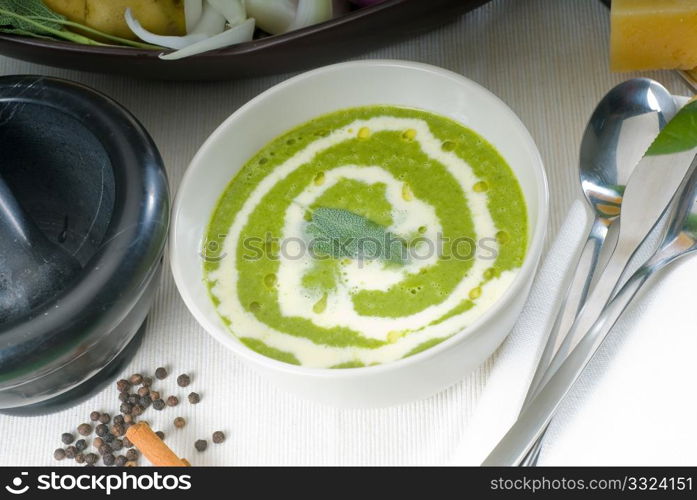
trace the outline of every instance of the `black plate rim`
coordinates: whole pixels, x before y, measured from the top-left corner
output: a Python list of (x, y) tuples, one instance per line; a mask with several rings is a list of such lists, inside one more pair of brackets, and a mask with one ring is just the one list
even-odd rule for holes
[[(182, 63), (192, 59), (213, 59), (223, 56), (227, 56), (252, 52), (284, 44), (290, 41), (304, 38), (342, 25), (359, 21), (375, 13), (400, 7), (403, 3), (427, 0), (387, 0), (381, 4), (357, 9), (339, 17), (310, 26), (278, 35), (271, 35), (267, 37), (237, 44), (227, 48), (215, 50), (178, 60), (164, 61), (173, 64)], [(159, 58), (159, 54), (173, 52), (169, 49), (163, 50), (154, 50), (123, 46), (94, 46), (77, 44), (73, 42), (6, 34), (0, 34), (0, 40), (15, 44), (24, 45), (53, 50), (57, 50), (74, 53), (97, 54), (113, 56), (155, 58)], [(491, 0), (484, 0), (483, 3)]]

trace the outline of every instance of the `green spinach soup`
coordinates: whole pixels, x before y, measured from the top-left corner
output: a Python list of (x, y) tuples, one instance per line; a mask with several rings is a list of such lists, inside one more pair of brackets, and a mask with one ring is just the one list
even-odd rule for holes
[(371, 106), (341, 110), (315, 119), (288, 132), (266, 145), (239, 170), (220, 198), (208, 225), (203, 275), (218, 313), (233, 334), (251, 350), (284, 362), (319, 368), (348, 368), (368, 366), (397, 360), (428, 349), (468, 327), (500, 298), (512, 282), (524, 259), (527, 246), (527, 209), (518, 181), (505, 161), (484, 138), (450, 119), (423, 111), (389, 106)]

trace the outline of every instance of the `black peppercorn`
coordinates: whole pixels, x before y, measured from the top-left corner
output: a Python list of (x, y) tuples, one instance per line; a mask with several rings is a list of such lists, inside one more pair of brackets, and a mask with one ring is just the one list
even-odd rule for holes
[(95, 431), (97, 435), (98, 436), (103, 438), (108, 432), (109, 430), (106, 424), (100, 424), (95, 427)]
[(100, 447), (104, 444), (104, 440), (100, 437), (96, 437), (92, 442), (92, 444), (97, 450)]
[(81, 464), (85, 463), (85, 456), (82, 452), (76, 454), (75, 459), (76, 463)]
[(111, 428), (111, 433), (116, 436), (122, 436), (125, 432), (124, 425), (122, 424), (114, 424)]
[(75, 437), (72, 433), (63, 433), (61, 436), (61, 440), (65, 445), (70, 444), (74, 441)]
[(117, 456), (115, 461), (115, 465), (119, 467), (123, 467), (125, 466), (127, 462), (127, 458), (123, 455), (118, 455), (120, 456)]
[(125, 424), (132, 424), (133, 422), (133, 416), (129, 414), (128, 415), (124, 415), (123, 419)]
[(143, 411), (144, 413), (144, 409), (141, 405), (137, 404), (132, 407), (131, 414), (135, 417), (142, 415)]
[(129, 394), (126, 392), (121, 392), (118, 397), (119, 401), (124, 402), (126, 402), (128, 399)]
[(133, 405), (138, 404), (140, 397), (135, 394), (130, 394), (127, 401), (128, 401), (129, 404)]
[(123, 424), (124, 422), (124, 416), (119, 414), (119, 415), (114, 416), (113, 420), (112, 418), (113, 424)]
[(213, 433), (212, 438), (213, 442), (217, 444), (219, 444), (225, 441), (225, 434), (221, 431), (217, 431)]
[(153, 381), (151, 377), (143, 377), (142, 386), (148, 388), (152, 386)]
[(65, 449), (66, 457), (70, 459), (74, 459), (78, 452), (77, 448), (74, 446), (69, 446)]
[(80, 424), (77, 428), (78, 433), (83, 436), (89, 436), (92, 432), (92, 426), (88, 423), (82, 423), (84, 424)]
[(122, 379), (118, 381), (117, 382), (117, 390), (120, 392), (125, 392), (129, 390), (131, 386), (131, 385), (128, 380)]
[(113, 451), (112, 447), (108, 444), (104, 443), (98, 450), (101, 455), (103, 455), (108, 454), (113, 452)]
[(126, 437), (125, 436), (122, 440), (123, 446), (125, 448), (132, 448), (133, 446), (133, 445), (130, 440)]
[(190, 379), (189, 375), (185, 374), (182, 374), (177, 377), (177, 384), (181, 387), (187, 387), (190, 383)]
[(97, 462), (99, 457), (95, 454), (93, 453), (89, 453), (85, 455), (85, 462), (89, 465), (93, 465)]
[(104, 454), (102, 458), (104, 465), (109, 466), (113, 466), (115, 463), (115, 458), (113, 454), (111, 453), (106, 453), (108, 454)]
[(179, 429), (183, 428), (186, 424), (186, 420), (182, 417), (176, 417), (173, 422), (175, 427)]
[(179, 403), (179, 401), (177, 397), (175, 396), (169, 396), (166, 401), (167, 406), (173, 407), (178, 405)]
[(96, 411), (92, 411), (90, 414), (90, 420), (95, 422), (98, 421), (100, 414), (100, 412)]
[(188, 396), (188, 401), (189, 399), (190, 404), (198, 404), (200, 401), (200, 396), (199, 394), (195, 392), (191, 392)]
[(103, 424), (107, 424), (110, 422), (111, 418), (109, 414), (107, 413), (102, 413), (99, 419), (99, 421)]
[(162, 380), (166, 378), (168, 374), (167, 370), (163, 367), (158, 367), (155, 371), (155, 375), (157, 379)]
[(137, 450), (133, 449), (129, 449), (126, 453), (126, 457), (128, 461), (137, 461), (139, 457)]
[(75, 442), (75, 447), (76, 447), (78, 451), (83, 451), (87, 448), (87, 444), (85, 440), (84, 439), (80, 439)]
[(111, 443), (115, 438), (114, 434), (108, 433), (102, 437), (105, 443)]
[(113, 440), (110, 444), (111, 447), (113, 451), (118, 451), (122, 449), (123, 447), (123, 442), (122, 440), (118, 438)]
[(141, 398), (140, 397), (139, 403), (142, 407), (147, 408), (152, 404), (152, 399), (149, 395)]
[(194, 445), (196, 450), (200, 452), (202, 452), (206, 450), (208, 444), (206, 440), (197, 440)]
[(55, 460), (59, 460), (57, 461), (63, 460), (66, 456), (66, 452), (64, 449), (60, 448), (59, 448), (55, 450), (53, 455)]
[(120, 412), (125, 415), (130, 415), (132, 410), (132, 406), (129, 402), (125, 402), (120, 405)]
[(160, 399), (160, 393), (157, 391), (151, 391), (149, 396), (150, 396), (153, 401), (155, 400)]
[(159, 411), (163, 409), (166, 405), (164, 401), (161, 399), (156, 399), (158, 400), (154, 400), (152, 405), (154, 409)]
[(166, 439), (165, 438), (165, 436), (164, 432), (160, 431), (156, 431), (155, 434), (162, 440)]
[(150, 391), (148, 387), (140, 387), (137, 392), (138, 396), (143, 397), (149, 395)]
[(141, 384), (143, 380), (143, 376), (140, 374), (134, 374), (130, 377), (129, 381), (132, 385), (136, 385)]

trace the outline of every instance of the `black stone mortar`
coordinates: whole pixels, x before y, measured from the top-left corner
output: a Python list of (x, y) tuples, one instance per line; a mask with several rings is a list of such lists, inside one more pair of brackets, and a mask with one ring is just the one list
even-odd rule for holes
[(151, 138), (134, 117), (114, 101), (82, 85), (57, 79), (29, 76), (0, 77), (0, 412), (20, 414), (44, 413), (69, 406), (95, 392), (136, 350), (159, 280), (169, 220), (169, 191), (162, 160)]

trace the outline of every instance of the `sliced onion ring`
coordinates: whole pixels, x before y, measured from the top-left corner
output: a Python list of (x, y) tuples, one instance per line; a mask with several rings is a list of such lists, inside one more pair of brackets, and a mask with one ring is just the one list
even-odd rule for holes
[(224, 48), (240, 43), (252, 40), (254, 32), (255, 22), (254, 18), (250, 18), (241, 24), (225, 31), (217, 35), (213, 36), (174, 52), (159, 55), (162, 60), (176, 60), (214, 50)]
[(228, 23), (232, 28), (242, 23), (247, 19), (247, 15), (245, 7), (241, 0), (207, 0), (208, 4), (220, 14), (225, 17)]
[(298, 4), (295, 18), (287, 30), (288, 31), (299, 29), (326, 21), (332, 19), (332, 0), (298, 0)]
[(191, 33), (191, 32), (201, 18), (203, 7), (203, 0), (185, 0), (184, 3), (185, 23), (186, 25), (187, 34)]
[(125, 10), (125, 20), (128, 26), (138, 38), (148, 43), (174, 49), (181, 49), (189, 45), (200, 42), (208, 38), (208, 34), (191, 34), (183, 36), (167, 36), (155, 34), (143, 28), (139, 21), (134, 17), (130, 7)]
[(245, 5), (249, 16), (255, 18), (260, 29), (274, 35), (286, 32), (295, 19), (296, 9), (296, 2), (292, 0), (245, 0)]
[(200, 19), (193, 29), (188, 32), (190, 34), (201, 34), (209, 36), (216, 35), (223, 32), (225, 28), (226, 21), (225, 17), (221, 14), (206, 1), (203, 5), (202, 15)]

